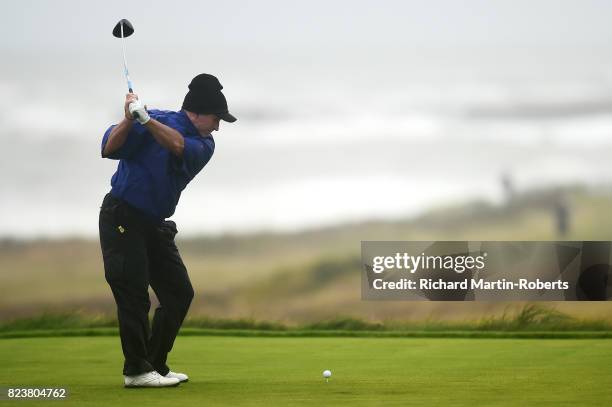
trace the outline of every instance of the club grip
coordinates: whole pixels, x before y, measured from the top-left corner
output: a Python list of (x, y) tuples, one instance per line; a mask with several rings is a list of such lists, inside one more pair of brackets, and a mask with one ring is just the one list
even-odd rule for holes
[[(139, 114), (136, 112), (135, 112), (131, 115), (135, 118), (134, 119), (138, 120), (139, 118)], [(128, 90), (130, 94), (133, 94), (134, 93), (132, 88), (133, 87), (129, 86)]]

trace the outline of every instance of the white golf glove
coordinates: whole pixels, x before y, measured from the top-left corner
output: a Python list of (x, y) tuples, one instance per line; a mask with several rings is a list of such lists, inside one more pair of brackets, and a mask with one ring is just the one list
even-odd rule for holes
[(135, 100), (135, 101), (129, 104), (129, 111), (132, 116), (142, 125), (146, 124), (150, 119), (150, 117), (144, 106), (139, 100)]

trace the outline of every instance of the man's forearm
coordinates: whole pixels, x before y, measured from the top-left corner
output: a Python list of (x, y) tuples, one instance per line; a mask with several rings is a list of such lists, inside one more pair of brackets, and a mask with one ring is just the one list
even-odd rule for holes
[(104, 158), (117, 150), (124, 144), (131, 129), (134, 121), (125, 118), (114, 127), (109, 135), (108, 139), (103, 152)]
[(151, 119), (144, 125), (150, 132), (158, 143), (163, 147), (169, 150), (174, 155), (179, 157), (183, 154), (184, 146), (184, 138), (179, 132), (165, 125), (154, 119)]

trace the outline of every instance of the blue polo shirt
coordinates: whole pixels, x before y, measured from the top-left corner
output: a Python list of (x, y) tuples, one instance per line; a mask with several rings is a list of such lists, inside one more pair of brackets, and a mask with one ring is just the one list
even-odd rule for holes
[[(120, 160), (116, 171), (111, 180), (112, 195), (125, 201), (142, 212), (153, 221), (160, 222), (171, 216), (174, 212), (182, 191), (208, 162), (214, 153), (215, 145), (212, 136), (202, 137), (183, 111), (175, 112), (171, 111), (149, 110), (150, 117), (178, 131), (184, 138), (184, 150), (181, 157), (177, 157), (157, 143), (152, 134), (143, 126), (135, 122), (126, 139), (125, 143), (117, 150), (105, 157)], [(111, 125), (106, 131), (100, 144), (103, 152), (109, 136), (115, 125)]]

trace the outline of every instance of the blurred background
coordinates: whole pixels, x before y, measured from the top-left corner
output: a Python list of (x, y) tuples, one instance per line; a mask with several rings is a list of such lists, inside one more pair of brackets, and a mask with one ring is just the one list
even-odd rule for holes
[[(440, 318), (449, 319), (481, 318), (516, 304), (458, 303), (361, 302), (359, 253), (361, 240), (608, 240), (612, 239), (612, 139), (612, 4), (605, 1), (384, 1), (228, 1), (221, 3), (193, 1), (112, 1), (96, 4), (74, 1), (22, 1), (5, 6), (0, 20), (0, 137), (5, 153), (0, 163), (1, 198), (0, 203), (0, 319), (63, 311), (113, 315), (115, 307), (104, 276), (97, 236), (97, 212), (118, 162), (100, 158), (100, 143), (105, 128), (121, 119), (126, 86), (123, 76), (121, 42), (110, 34), (120, 17), (131, 20), (136, 33), (127, 39), (128, 60), (135, 91), (150, 108), (179, 109), (191, 78), (202, 72), (218, 75), (237, 123), (220, 125), (214, 158), (184, 192), (175, 215), (179, 244), (197, 294), (190, 314), (224, 318), (252, 318), (292, 323), (347, 316), (371, 320)], [(554, 306), (574, 315), (608, 317), (612, 308), (606, 303), (559, 303)]]

